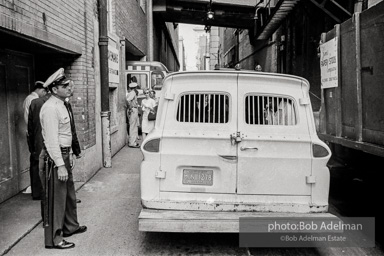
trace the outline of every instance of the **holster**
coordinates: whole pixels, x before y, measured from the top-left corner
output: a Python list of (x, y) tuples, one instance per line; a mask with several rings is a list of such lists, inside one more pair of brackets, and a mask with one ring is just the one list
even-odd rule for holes
[(44, 216), (43, 221), (44, 227), (49, 227), (50, 223), (49, 222), (50, 218), (49, 217), (49, 207), (50, 209), (49, 198), (53, 198), (53, 190), (52, 186), (49, 185), (52, 176), (52, 172), (54, 167), (54, 161), (47, 155), (44, 160), (44, 178), (45, 176), (44, 185)]

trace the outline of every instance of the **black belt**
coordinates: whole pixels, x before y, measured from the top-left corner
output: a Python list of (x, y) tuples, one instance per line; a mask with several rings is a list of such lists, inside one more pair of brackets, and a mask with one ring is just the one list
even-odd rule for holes
[(69, 154), (71, 149), (71, 147), (60, 147), (62, 155), (63, 154)]

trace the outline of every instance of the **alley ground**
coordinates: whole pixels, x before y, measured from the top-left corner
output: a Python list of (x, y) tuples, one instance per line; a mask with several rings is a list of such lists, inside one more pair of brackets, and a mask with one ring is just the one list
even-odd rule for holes
[[(69, 250), (59, 250), (45, 249), (43, 242), (43, 231), (41, 222), (35, 225), (26, 219), (19, 219), (17, 225), (21, 228), (21, 223), (29, 223), (30, 227), (25, 227), (25, 236), (7, 251), (6, 255), (80, 255), (205, 255), (384, 255), (379, 245), (375, 248), (295, 248), (289, 249), (283, 248), (271, 249), (249, 248), (238, 248), (238, 234), (188, 234), (160, 233), (144, 233), (138, 231), (138, 216), (141, 209), (139, 183), (139, 169), (143, 156), (139, 149), (133, 149), (125, 147), (113, 157), (113, 168), (102, 168), (91, 180), (80, 187), (77, 194), (82, 201), (78, 206), (78, 213), (80, 224), (88, 226), (88, 232), (66, 239), (76, 243), (76, 247)], [(330, 211), (338, 214), (342, 211), (336, 207), (345, 204), (339, 191), (338, 197), (332, 199), (335, 205), (332, 205)], [(39, 209), (37, 203), (33, 207), (21, 210), (26, 212), (22, 218), (28, 218), (28, 210), (33, 219), (38, 219)], [(28, 195), (18, 195), (24, 198)], [(10, 225), (6, 228), (12, 229)]]

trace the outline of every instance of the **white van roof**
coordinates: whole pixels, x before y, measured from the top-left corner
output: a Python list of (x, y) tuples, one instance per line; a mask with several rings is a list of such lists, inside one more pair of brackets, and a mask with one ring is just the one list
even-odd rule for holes
[(163, 63), (155, 61), (126, 61), (126, 70), (133, 70), (142, 71), (146, 70), (151, 71), (162, 71), (169, 72), (169, 71), (165, 65)]
[(178, 77), (177, 78), (184, 76), (194, 78), (198, 75), (206, 75), (213, 76), (217, 75), (218, 78), (223, 78), (223, 74), (233, 75), (234, 74), (252, 75), (256, 78), (258, 77), (264, 79), (276, 79), (281, 82), (288, 81), (296, 81), (308, 87), (309, 91), (309, 81), (304, 78), (297, 76), (293, 75), (276, 73), (262, 72), (258, 72), (250, 70), (231, 70), (225, 69), (227, 70), (212, 70), (190, 71), (185, 71), (175, 72), (168, 74), (164, 80), (164, 84), (168, 80)]

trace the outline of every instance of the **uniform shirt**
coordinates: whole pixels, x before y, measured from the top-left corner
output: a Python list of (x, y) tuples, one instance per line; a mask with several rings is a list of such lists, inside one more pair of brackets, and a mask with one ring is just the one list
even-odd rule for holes
[(27, 125), (28, 125), (28, 121), (29, 109), (31, 103), (33, 99), (39, 98), (38, 94), (35, 92), (33, 92), (27, 96), (23, 103), (24, 116), (24, 120)]
[(52, 95), (43, 106), (40, 112), (40, 119), (42, 130), (42, 134), (44, 141), (44, 143), (49, 155), (55, 163), (57, 167), (58, 166), (64, 165), (60, 147), (71, 147), (72, 141), (72, 137), (70, 117), (68, 112), (64, 104), (64, 101)]
[(128, 102), (129, 108), (133, 108), (137, 107), (137, 98), (136, 94), (134, 90), (133, 90), (129, 92), (127, 96), (127, 100)]

